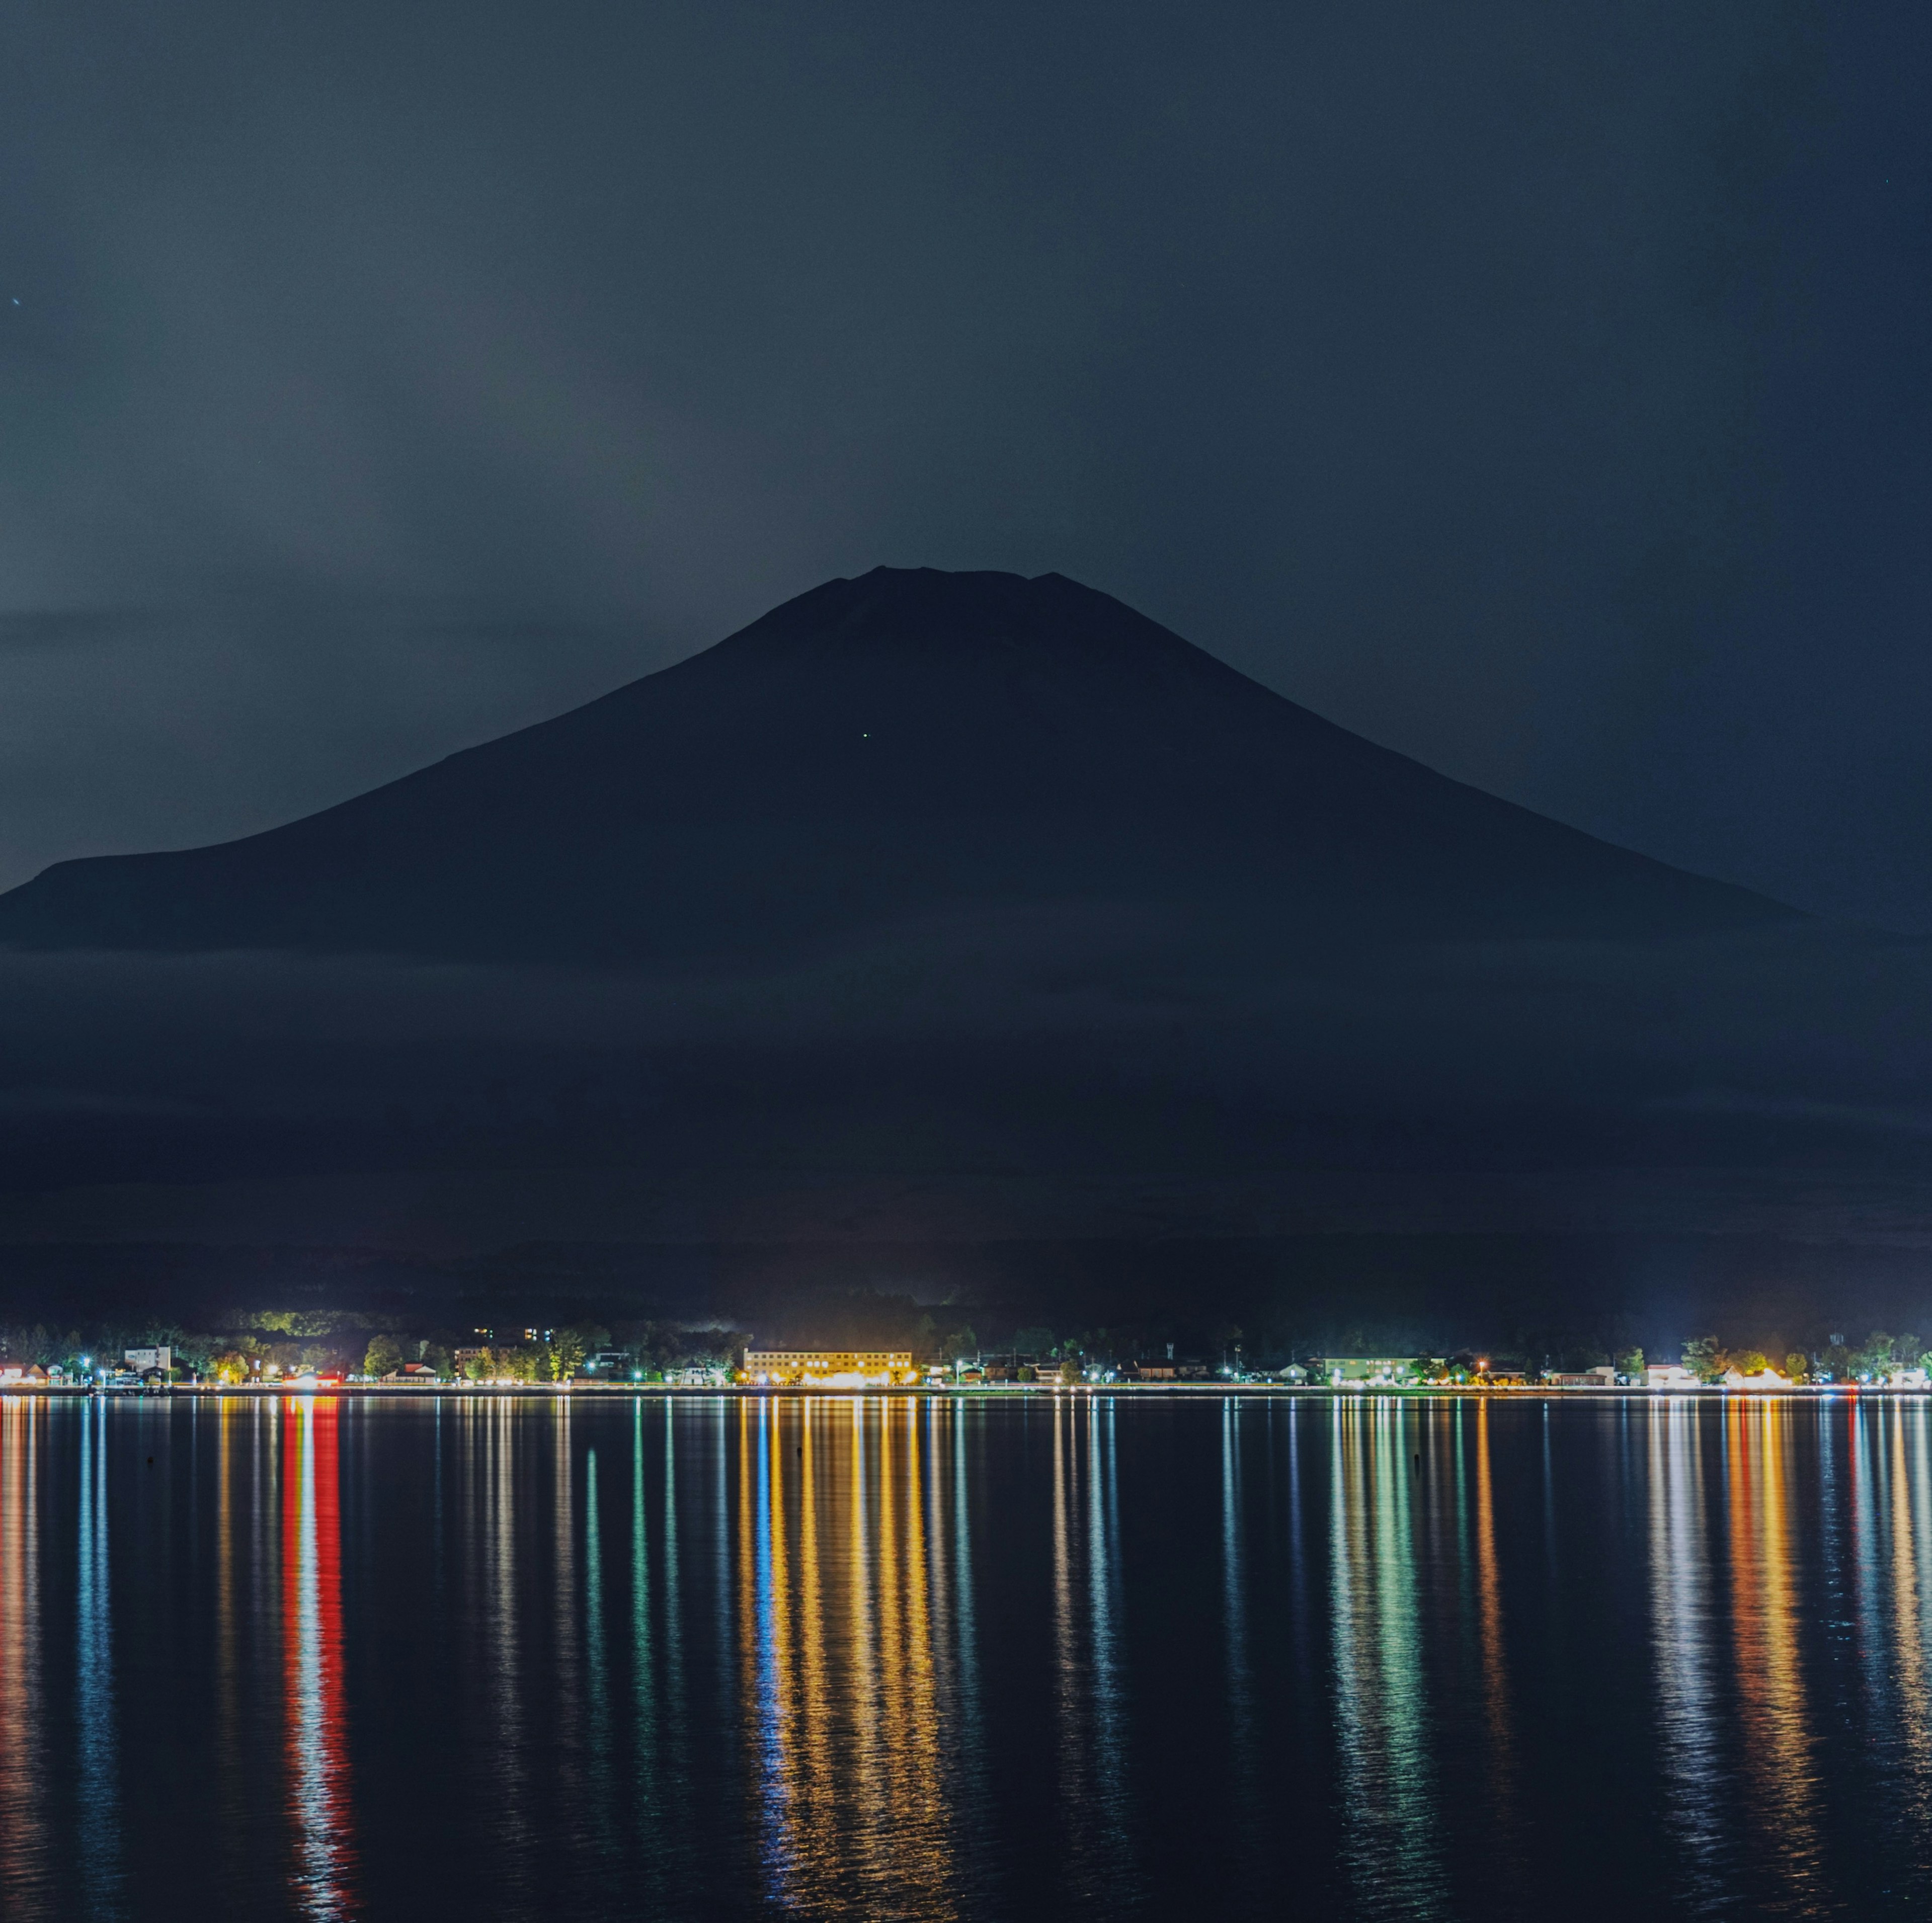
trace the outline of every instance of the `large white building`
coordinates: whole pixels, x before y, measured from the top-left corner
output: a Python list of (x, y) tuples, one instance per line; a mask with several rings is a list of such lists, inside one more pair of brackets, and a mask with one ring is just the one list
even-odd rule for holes
[(743, 1372), (752, 1382), (780, 1385), (843, 1387), (885, 1386), (916, 1379), (910, 1352), (746, 1351)]

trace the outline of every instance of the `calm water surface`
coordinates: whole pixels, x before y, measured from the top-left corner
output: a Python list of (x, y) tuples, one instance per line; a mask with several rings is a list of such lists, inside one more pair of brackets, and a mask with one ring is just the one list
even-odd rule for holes
[(1126, 1914), (1504, 1918), (1548, 1915), (1925, 1916), (1932, 1904), (1932, 1429), (1918, 1402), (1428, 1401), (1070, 1396), (1018, 1400), (233, 1400), (0, 1404), (0, 1913), (7, 1917), (1083, 1917)]

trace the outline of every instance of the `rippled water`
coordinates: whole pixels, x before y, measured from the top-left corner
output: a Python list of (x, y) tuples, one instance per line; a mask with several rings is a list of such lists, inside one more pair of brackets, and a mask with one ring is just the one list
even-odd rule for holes
[(0, 1910), (7, 1916), (839, 1916), (1815, 1915), (1923, 1916), (1932, 1906), (1932, 1431), (1919, 1402), (1414, 1401), (1064, 1396), (1020, 1399), (272, 1400), (0, 1404)]

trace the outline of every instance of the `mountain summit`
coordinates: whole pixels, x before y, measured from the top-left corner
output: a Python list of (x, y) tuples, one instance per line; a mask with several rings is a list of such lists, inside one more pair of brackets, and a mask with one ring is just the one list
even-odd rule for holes
[(882, 569), (806, 592), (700, 655), (578, 708), (287, 826), (212, 848), (64, 862), (0, 898), (0, 945), (169, 952), (252, 950), (643, 966), (745, 959), (940, 914), (1054, 904), (1124, 906), (1268, 938), (1297, 932), (1369, 939), (1675, 934), (1788, 919), (1775, 904), (1626, 852), (1438, 775), (1321, 720), (1114, 599), (1060, 576)]

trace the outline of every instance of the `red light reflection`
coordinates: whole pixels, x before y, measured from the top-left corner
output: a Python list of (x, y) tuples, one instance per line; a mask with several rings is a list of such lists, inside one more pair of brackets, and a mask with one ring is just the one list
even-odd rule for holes
[(340, 1403), (333, 1397), (304, 1398), (284, 1402), (282, 1607), (285, 1673), (290, 1687), (287, 1742), (296, 1892), (306, 1915), (340, 1918), (356, 1912), (349, 1880), (355, 1856), (342, 1696), (342, 1636), (338, 1427)]

